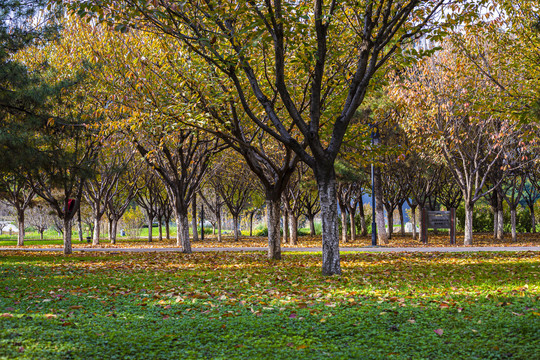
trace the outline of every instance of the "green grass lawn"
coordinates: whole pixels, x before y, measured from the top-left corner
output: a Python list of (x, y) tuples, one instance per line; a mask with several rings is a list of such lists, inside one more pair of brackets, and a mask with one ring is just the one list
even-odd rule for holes
[(321, 254), (287, 254), (282, 262), (267, 261), (263, 253), (211, 253), (77, 254), (67, 257), (60, 254), (0, 253), (0, 359), (177, 359), (194, 358), (248, 359), (308, 359), (331, 358), (372, 359), (535, 359), (540, 348), (539, 257), (536, 253), (380, 254), (342, 254), (343, 276), (327, 278), (320, 275)]

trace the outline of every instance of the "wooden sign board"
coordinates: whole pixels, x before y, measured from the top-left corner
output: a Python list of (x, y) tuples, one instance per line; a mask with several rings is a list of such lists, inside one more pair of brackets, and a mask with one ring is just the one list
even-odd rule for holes
[(451, 229), (451, 216), (450, 211), (427, 211), (427, 216), (428, 228), (435, 229)]
[(422, 208), (421, 213), (421, 240), (427, 244), (427, 228), (436, 229), (449, 229), (450, 241), (451, 245), (456, 243), (456, 228), (455, 209), (450, 209), (450, 211), (428, 211)]

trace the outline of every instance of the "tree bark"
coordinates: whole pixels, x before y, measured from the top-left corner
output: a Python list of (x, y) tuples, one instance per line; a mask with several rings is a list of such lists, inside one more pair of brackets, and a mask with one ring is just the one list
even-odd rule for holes
[(239, 241), (239, 215), (237, 214), (233, 214), (233, 221), (234, 235), (234, 239), (236, 242)]
[(221, 213), (222, 212), (218, 211), (217, 216), (217, 222), (218, 232), (217, 236), (218, 242), (221, 242), (222, 240), (222, 226), (221, 217)]
[(166, 224), (165, 222), (166, 238), (168, 240), (170, 240), (170, 227), (169, 220), (171, 219), (167, 219)]
[(351, 233), (351, 242), (354, 242), (356, 238), (356, 231), (355, 220), (354, 216), (355, 214), (351, 212), (349, 212), (350, 227)]
[(43, 236), (44, 230), (43, 229), (39, 231), (40, 233), (40, 240), (44, 240), (44, 234)]
[(288, 241), (288, 230), (289, 226), (288, 215), (288, 211), (285, 209), (284, 208), (283, 215), (283, 239), (282, 241), (285, 245)]
[(280, 213), (280, 201), (272, 198), (267, 195), (266, 203), (267, 213), (268, 242), (268, 258), (274, 260), (281, 260), (281, 247), (280, 242), (281, 238), (280, 231), (280, 222), (281, 218)]
[(399, 216), (400, 220), (400, 235), (404, 236), (405, 234), (404, 214), (403, 211), (403, 204), (400, 204), (398, 207)]
[(498, 218), (497, 223), (498, 227), (497, 234), (497, 239), (499, 240), (503, 240), (504, 236), (504, 211), (503, 207), (504, 195), (501, 190), (497, 190), (498, 203), (497, 204), (497, 210)]
[(64, 244), (63, 253), (67, 255), (72, 254), (72, 228), (71, 219), (64, 219), (63, 222), (63, 242)]
[(321, 209), (322, 227), (322, 274), (328, 276), (337, 274), (341, 274), (339, 246), (339, 234), (337, 210), (337, 202), (335, 174), (332, 167), (330, 174), (318, 174), (317, 179)]
[(80, 210), (80, 205), (79, 208), (77, 212), (77, 218), (78, 232), (79, 242), (83, 243), (83, 235), (82, 220)]
[(308, 220), (310, 228), (310, 236), (315, 236), (316, 232), (315, 233), (314, 218), (313, 216), (311, 217), (309, 217)]
[(249, 231), (250, 237), (253, 236), (253, 220), (254, 214), (253, 210), (250, 214), (249, 227)]
[(468, 203), (470, 202), (465, 201), (465, 219), (464, 240), (464, 245), (472, 245), (473, 241), (473, 212), (474, 204)]
[(94, 218), (94, 228), (95, 230), (93, 234), (93, 239), (92, 244), (93, 246), (98, 245), (99, 245), (100, 234), (101, 230), (101, 219), (99, 219), (96, 215)]
[(342, 237), (342, 241), (343, 243), (347, 243), (347, 233), (348, 229), (347, 222), (347, 215), (346, 211), (345, 206), (339, 205), (340, 210), (341, 214), (340, 213), (341, 217)]
[(192, 235), (193, 241), (198, 241), (197, 221), (197, 209), (196, 196), (193, 196), (192, 203), (191, 201), (192, 209), (192, 223), (191, 221), (192, 229)]
[(183, 253), (192, 253), (189, 234), (189, 224), (187, 212), (181, 213), (177, 215), (177, 246), (181, 247)]
[(114, 218), (110, 220), (110, 232), (109, 237), (112, 244), (116, 244), (116, 240), (118, 223), (118, 219)]
[(531, 219), (531, 231), (532, 233), (536, 233), (536, 221), (535, 216), (534, 205), (530, 206), (529, 207)]
[(387, 218), (388, 226), (388, 239), (390, 239), (392, 238), (393, 230), (393, 210), (388, 207), (386, 207)]
[(17, 246), (24, 246), (25, 228), (25, 217), (24, 210), (19, 210), (17, 211), (18, 229)]
[(417, 229), (416, 220), (416, 210), (417, 206), (412, 207), (411, 205), (411, 211), (412, 229), (412, 239), (415, 240), (417, 239), (417, 234), (416, 227)]
[(360, 196), (359, 208), (360, 224), (361, 235), (364, 236), (368, 235), (367, 234), (367, 229), (365, 215), (363, 202)]
[(293, 214), (291, 213), (289, 216), (289, 226), (290, 242), (289, 240), (290, 245), (297, 245), (297, 235), (298, 221), (297, 217)]
[(385, 227), (384, 211), (383, 198), (382, 188), (381, 184), (382, 182), (380, 170), (377, 166), (374, 169), (374, 188), (376, 204), (375, 209), (378, 240), (380, 244), (388, 245), (388, 240), (387, 233)]
[(516, 220), (516, 212), (517, 212), (515, 207), (512, 207), (511, 210), (511, 232), (512, 240), (513, 242), (517, 242)]
[(148, 242), (152, 242), (152, 233), (153, 231), (152, 226), (153, 222), (153, 218), (150, 217), (150, 215), (148, 215)]
[(162, 220), (162, 216), (158, 215), (158, 228), (159, 234), (158, 238), (160, 242), (161, 241), (163, 240), (163, 235)]

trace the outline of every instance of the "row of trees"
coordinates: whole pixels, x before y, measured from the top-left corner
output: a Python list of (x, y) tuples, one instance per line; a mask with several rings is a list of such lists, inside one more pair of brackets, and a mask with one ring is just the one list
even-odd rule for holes
[[(282, 203), (294, 229), (299, 197), (295, 195), (293, 177), (302, 179), (309, 166), (318, 191), (323, 231), (323, 274), (340, 274), (338, 235), (338, 202), (343, 214), (354, 214), (358, 206), (358, 182), (350, 179), (338, 185), (339, 165), (348, 173), (357, 173), (373, 161), (379, 232), (384, 241), (381, 206), (391, 210), (408, 201), (422, 207), (434, 197), (430, 180), (441, 166), (450, 174), (466, 204), (465, 244), (472, 243), (472, 212), (475, 201), (489, 194), (501, 194), (502, 179), (533, 162), (537, 131), (529, 121), (538, 93), (535, 50), (539, 41), (533, 25), (535, 9), (529, 2), (491, 1), (370, 1), (363, 3), (340, 1), (237, 3), (187, 2), (181, 6), (167, 1), (140, 2), (76, 1), (69, 5), (83, 19), (63, 17), (61, 38), (51, 43), (41, 38), (39, 45), (13, 51), (7, 62), (17, 61), (27, 74), (38, 75), (51, 91), (38, 110), (28, 105), (1, 118), (13, 128), (29, 122), (28, 113), (39, 120), (22, 141), (40, 163), (15, 162), (5, 169), (13, 176), (8, 184), (24, 183), (51, 206), (64, 221), (65, 253), (71, 252), (71, 221), (85, 193), (100, 192), (88, 179), (100, 179), (99, 163), (113, 161), (110, 144), (130, 143), (167, 192), (179, 229), (176, 243), (186, 252), (191, 252), (187, 211), (204, 184), (230, 170), (238, 178), (255, 177), (263, 190), (268, 224), (269, 258), (280, 259), (280, 222)], [(396, 174), (406, 168), (417, 169), (418, 184), (405, 187)], [(369, 145), (370, 124), (380, 127), (383, 143), (376, 148)], [(122, 150), (118, 165), (134, 162)], [(436, 46), (419, 46), (419, 39), (428, 37)], [(243, 195), (236, 190), (219, 196), (239, 198)], [(215, 168), (223, 156), (229, 170)], [(8, 79), (3, 79), (11, 87), (29, 91)], [(102, 202), (94, 210), (103, 213), (107, 206)], [(8, 23), (7, 28), (21, 28)]]

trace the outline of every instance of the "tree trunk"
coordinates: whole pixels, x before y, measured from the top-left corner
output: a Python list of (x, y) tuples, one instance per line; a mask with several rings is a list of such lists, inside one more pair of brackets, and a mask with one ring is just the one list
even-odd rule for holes
[(492, 207), (493, 217), (493, 236), (496, 240), (498, 237), (498, 217), (499, 219), (498, 213), (496, 205), (495, 207)]
[(497, 190), (498, 202), (497, 207), (498, 219), (497, 223), (498, 227), (497, 234), (497, 239), (499, 240), (503, 240), (504, 236), (504, 211), (503, 206), (504, 196), (500, 190)]
[(239, 241), (239, 215), (237, 214), (233, 214), (233, 221), (234, 235), (234, 239), (236, 242)]
[[(419, 219), (420, 227), (419, 241), (424, 244), (427, 244), (427, 224), (424, 224), (425, 221), (427, 221), (427, 216), (424, 217), (424, 206), (419, 206), (419, 211), (420, 215)], [(426, 228), (424, 228), (424, 225), (426, 225)]]
[(217, 211), (219, 212), (216, 214), (218, 226), (218, 241), (221, 242), (221, 211)]
[(308, 218), (308, 220), (310, 228), (310, 236), (315, 236), (316, 232), (315, 233), (314, 216), (312, 216)]
[(194, 196), (191, 203), (192, 205), (192, 224), (191, 222), (192, 228), (192, 235), (193, 241), (198, 241), (197, 221), (197, 209), (196, 196)]
[(253, 222), (254, 212), (251, 212), (250, 214), (249, 227), (249, 231), (250, 237), (253, 236)]
[(356, 239), (356, 233), (355, 218), (355, 214), (351, 212), (349, 212), (350, 227), (351, 233), (351, 242), (354, 242)]
[(17, 246), (24, 246), (25, 228), (25, 217), (24, 210), (19, 210), (17, 211), (18, 229), (18, 233)]
[(392, 238), (393, 230), (393, 212), (390, 208), (385, 206), (387, 215), (388, 229), (388, 239), (390, 239)]
[(468, 203), (470, 202), (465, 201), (465, 219), (464, 240), (464, 245), (472, 245), (473, 241), (473, 212), (474, 204)]
[(280, 242), (281, 238), (280, 233), (280, 201), (274, 199), (273, 200), (271, 196), (267, 195), (266, 203), (267, 213), (268, 244), (268, 258), (274, 260), (281, 260), (281, 249)]
[(296, 216), (292, 213), (289, 216), (289, 224), (290, 242), (289, 240), (290, 245), (297, 245), (297, 234), (298, 220)]
[(95, 246), (95, 245), (99, 245), (100, 236), (101, 228), (101, 219), (99, 219), (99, 217), (95, 215), (94, 218), (94, 229), (92, 245)]
[(416, 210), (417, 206), (412, 207), (411, 205), (411, 211), (412, 229), (412, 239), (415, 240), (417, 239), (417, 234), (416, 227), (417, 229), (416, 220)]
[(72, 228), (71, 219), (64, 219), (63, 222), (63, 241), (64, 245), (63, 252), (67, 255), (72, 253)]
[(177, 215), (177, 246), (181, 247), (183, 253), (192, 253), (189, 234), (189, 224), (187, 212), (181, 213)]
[(283, 216), (283, 239), (282, 241), (285, 245), (288, 241), (288, 232), (289, 224), (288, 217), (288, 213), (286, 209), (284, 209)]
[(374, 167), (374, 188), (376, 204), (375, 208), (377, 232), (378, 238), (378, 242), (385, 245), (388, 244), (388, 239), (385, 227), (384, 210), (383, 199), (382, 186), (382, 181), (379, 167)]
[(531, 231), (532, 233), (536, 233), (536, 221), (535, 216), (534, 205), (530, 206), (529, 205), (531, 220)]
[(511, 232), (512, 240), (513, 242), (517, 242), (516, 220), (516, 209), (517, 208), (513, 207), (511, 209)]
[(166, 219), (165, 227), (166, 233), (166, 239), (169, 240), (170, 240), (170, 218)]
[(39, 231), (40, 233), (40, 240), (44, 240), (44, 233), (43, 235), (44, 231), (43, 229)]
[(150, 216), (150, 214), (148, 214), (148, 242), (152, 242), (152, 236), (153, 230), (152, 226), (153, 222), (153, 217)]
[(405, 234), (404, 214), (403, 211), (403, 204), (400, 204), (398, 208), (398, 210), (400, 221), (400, 235), (404, 236)]
[(347, 222), (347, 213), (345, 207), (346, 206), (343, 206), (339, 205), (341, 218), (342, 236), (342, 241), (343, 243), (347, 243), (347, 233), (348, 229)]
[(79, 208), (77, 212), (77, 218), (78, 232), (79, 242), (83, 242), (83, 234), (82, 221), (80, 209), (80, 205)]
[(363, 202), (360, 197), (359, 209), (360, 225), (361, 236), (366, 236), (367, 234), (367, 229), (365, 215)]
[(339, 234), (337, 210), (336, 184), (335, 179), (335, 174), (332, 167), (331, 172), (322, 176), (317, 176), (317, 181), (318, 185), (321, 210), (322, 228), (322, 274), (328, 276), (337, 274), (341, 274), (339, 246)]
[(110, 238), (111, 244), (116, 244), (116, 240), (118, 223), (118, 219), (114, 218), (110, 220), (110, 232), (109, 236)]
[(162, 241), (163, 239), (163, 235), (162, 220), (162, 216), (158, 215), (158, 223), (159, 237), (159, 241)]

